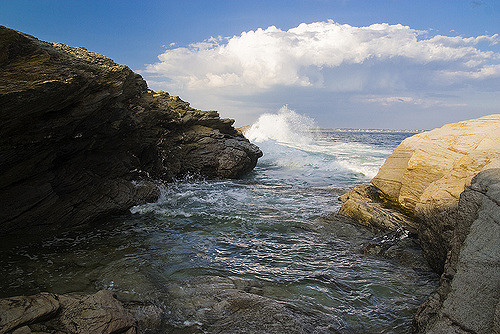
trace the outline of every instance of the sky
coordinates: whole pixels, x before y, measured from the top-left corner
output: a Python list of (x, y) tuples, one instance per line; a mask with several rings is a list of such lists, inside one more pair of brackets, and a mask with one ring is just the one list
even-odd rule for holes
[(164, 90), (189, 102), (194, 108), (219, 111), (221, 116), (236, 119), (236, 126), (251, 124), (263, 113), (275, 113), (283, 106), (314, 119), (320, 128), (336, 128), (431, 129), (450, 123), (500, 112), (500, 0), (434, 0), (430, 1), (382, 0), (292, 0), (288, 1), (258, 0), (110, 1), (0, 0), (0, 24), (33, 35), (42, 40), (83, 47), (109, 57), (141, 74), (153, 90)]

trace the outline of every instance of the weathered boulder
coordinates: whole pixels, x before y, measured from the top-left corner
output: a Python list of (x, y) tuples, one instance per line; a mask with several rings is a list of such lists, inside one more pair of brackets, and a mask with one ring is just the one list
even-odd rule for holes
[(47, 43), (25, 34), (0, 26), (0, 177), (0, 235), (10, 232), (35, 233), (49, 229), (69, 228), (98, 221), (112, 214), (123, 212), (132, 206), (155, 198), (158, 194), (155, 182), (189, 174), (213, 178), (223, 177), (236, 178), (252, 170), (262, 153), (232, 127), (234, 120), (220, 119), (216, 111), (203, 112), (190, 107), (188, 103), (167, 93), (148, 90), (146, 83), (141, 76), (103, 56), (86, 50), (57, 43)]
[(137, 332), (139, 318), (131, 311), (127, 309), (116, 299), (111, 291), (103, 290), (91, 295), (62, 295), (43, 293), (31, 296), (22, 296), (0, 299), (0, 333), (15, 331), (12, 333), (29, 333), (33, 332), (42, 333), (87, 333), (116, 334), (120, 333), (133, 334)]
[(482, 170), (500, 167), (500, 115), (491, 115), (476, 119), (446, 125), (440, 128), (418, 134), (404, 140), (393, 152), (380, 169), (377, 175), (371, 181), (384, 195), (387, 199), (414, 213), (420, 213), (448, 207), (451, 204), (456, 204), (460, 195), (473, 177)]
[(42, 293), (32, 296), (22, 296), (0, 299), (0, 333), (2, 334), (13, 330), (24, 325), (48, 318), (54, 315), (60, 309), (60, 304), (57, 295), (46, 293)]
[(420, 333), (500, 333), (500, 186), (500, 169), (491, 169), (479, 173), (472, 181), (472, 185), (462, 193), (455, 216), (447, 216), (457, 222), (451, 241), (451, 247), (438, 290), (420, 308), (415, 318), (415, 329)]

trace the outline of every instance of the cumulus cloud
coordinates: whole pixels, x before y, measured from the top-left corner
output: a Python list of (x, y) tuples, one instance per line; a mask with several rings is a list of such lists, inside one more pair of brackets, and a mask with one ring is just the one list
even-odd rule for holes
[(294, 109), (340, 126), (340, 122), (367, 122), (367, 126), (374, 126), (374, 112), (385, 117), (384, 122), (405, 123), (403, 115), (419, 121), (416, 115), (427, 113), (427, 118), (455, 118), (460, 112), (464, 119), (471, 118), (472, 109), (478, 115), (498, 112), (497, 92), (500, 85), (500, 54), (497, 50), (500, 39), (499, 34), (461, 37), (439, 35), (433, 30), (423, 31), (399, 24), (382, 23), (359, 27), (329, 21), (303, 24), (287, 30), (271, 27), (244, 32), (239, 35), (227, 37), (218, 36), (185, 46), (172, 44), (158, 57), (159, 61), (148, 65), (142, 73), (152, 88), (166, 90), (191, 102), (194, 107), (202, 109), (216, 109), (225, 117), (236, 118), (239, 125), (248, 124), (256, 120), (261, 113), (278, 110), (281, 105), (288, 104)]
[(500, 56), (491, 51), (483, 51), (476, 46), (480, 43), (495, 44), (500, 42), (499, 35), (470, 37), (465, 38), (458, 36), (451, 37), (438, 35), (426, 39), (426, 31), (422, 31), (398, 24), (393, 25), (382, 23), (360, 28), (331, 21), (303, 24), (285, 31), (272, 26), (265, 29), (243, 32), (240, 36), (211, 38), (199, 43), (194, 43), (188, 46), (169, 49), (159, 56), (159, 62), (147, 66), (147, 71), (152, 74), (168, 77), (179, 86), (188, 89), (221, 88), (225, 87), (242, 88), (248, 91), (254, 91), (280, 85), (285, 86), (328, 88), (334, 89), (331, 83), (335, 78), (325, 76), (325, 71), (334, 70), (343, 66), (358, 64), (368, 68), (374, 63), (401, 61), (422, 66), (433, 65), (437, 73), (450, 73), (449, 78), (465, 76), (476, 79), (492, 76)]

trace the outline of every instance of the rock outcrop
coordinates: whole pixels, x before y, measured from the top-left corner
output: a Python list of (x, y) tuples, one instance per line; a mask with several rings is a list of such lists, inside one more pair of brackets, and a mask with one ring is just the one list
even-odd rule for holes
[(500, 243), (500, 207), (500, 115), (490, 115), (478, 119), (452, 124), (408, 138), (400, 144), (386, 161), (370, 185), (358, 186), (340, 198), (344, 203), (339, 213), (352, 218), (362, 224), (390, 230), (406, 229), (417, 233), (427, 261), (434, 271), (442, 274), (439, 290), (423, 304), (415, 319), (415, 330), (424, 333), (500, 333), (500, 275)]
[(480, 173), (472, 180), (472, 184), (461, 194), (457, 210), (454, 215), (446, 216), (456, 223), (447, 260), (438, 290), (420, 308), (415, 318), (415, 328), (418, 332), (429, 333), (500, 333), (500, 176), (500, 169), (490, 169)]
[(167, 93), (150, 91), (141, 76), (105, 57), (82, 48), (70, 47), (62, 44), (42, 42), (31, 36), (0, 26), (0, 164), (0, 234), (19, 232), (37, 233), (44, 230), (66, 228), (92, 223), (142, 202), (151, 200), (158, 196), (154, 182), (190, 174), (211, 178), (236, 178), (252, 170), (262, 153), (232, 127), (233, 120), (220, 119), (216, 111), (205, 112), (191, 108), (188, 103)]
[(446, 125), (440, 128), (418, 134), (406, 139), (398, 146), (380, 169), (377, 175), (371, 181), (384, 195), (388, 199), (409, 211), (417, 214), (447, 207), (458, 202), (459, 197), (474, 176), (482, 170), (500, 167), (500, 115), (492, 115), (475, 119)]

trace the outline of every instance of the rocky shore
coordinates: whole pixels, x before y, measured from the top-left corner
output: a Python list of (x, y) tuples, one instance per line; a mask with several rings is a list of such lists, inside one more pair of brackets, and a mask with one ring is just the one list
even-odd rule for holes
[[(132, 206), (157, 199), (159, 183), (190, 175), (206, 178), (237, 178), (252, 170), (263, 153), (232, 126), (233, 120), (220, 118), (216, 111), (197, 111), (186, 102), (165, 92), (149, 90), (141, 76), (103, 56), (80, 48), (40, 41), (31, 36), (0, 26), (0, 139), (0, 237), (6, 238), (56, 232), (105, 223), (109, 217), (125, 212)], [(360, 185), (340, 197), (343, 204), (337, 216), (385, 232), (383, 245), (375, 243), (364, 245), (363, 254), (395, 258), (417, 270), (433, 270), (442, 275), (439, 288), (419, 309), (414, 319), (414, 331), (420, 333), (500, 333), (500, 207), (500, 115), (491, 115), (418, 134), (403, 141), (386, 161), (370, 185)], [(125, 299), (109, 290), (100, 290), (92, 294), (42, 292), (31, 296), (0, 298), (0, 333), (141, 333), (197, 331), (202, 323), (212, 333), (336, 333), (336, 328), (327, 321), (315, 320), (307, 312), (287, 303), (263, 296), (260, 282), (217, 276), (213, 274), (161, 286), (167, 305), (144, 299)], [(349, 224), (340, 219), (337, 226), (328, 220), (325, 224), (338, 233)], [(136, 277), (123, 275), (134, 286)], [(422, 261), (420, 245), (427, 261)], [(400, 238), (402, 233), (413, 238)]]
[(354, 219), (357, 223), (385, 230), (393, 231), (404, 229), (416, 235), (429, 264), (437, 273), (442, 274), (439, 289), (420, 308), (414, 320), (414, 331), (421, 333), (499, 333), (500, 326), (500, 228), (500, 115), (490, 115), (478, 119), (450, 124), (438, 129), (418, 134), (403, 141), (386, 161), (369, 185), (361, 185), (339, 198), (344, 202), (338, 214)]
[(141, 76), (103, 56), (78, 47), (42, 42), (31, 36), (0, 26), (0, 122), (0, 204), (0, 235), (16, 233), (23, 235), (65, 229), (102, 222), (108, 216), (127, 211), (131, 206), (155, 199), (159, 195), (155, 183), (191, 174), (208, 178), (237, 178), (252, 170), (262, 152), (233, 128), (233, 120), (219, 118), (218, 112), (196, 110), (180, 99), (165, 92), (149, 90)]

